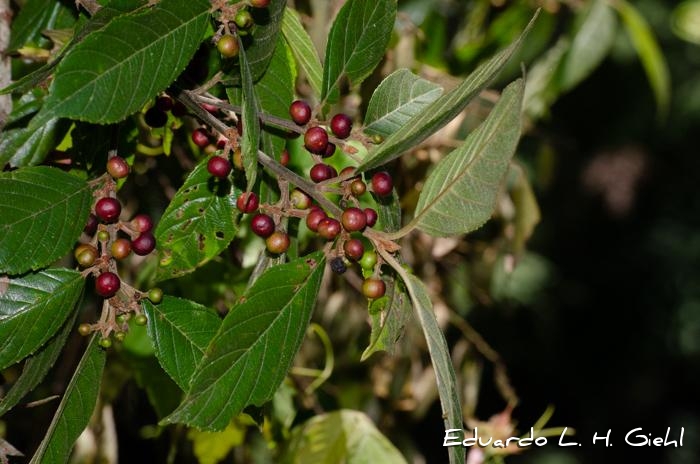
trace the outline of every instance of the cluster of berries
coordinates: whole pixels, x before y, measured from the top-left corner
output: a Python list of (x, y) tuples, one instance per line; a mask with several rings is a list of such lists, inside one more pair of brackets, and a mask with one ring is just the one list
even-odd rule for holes
[[(136, 312), (135, 323), (146, 324), (146, 317), (140, 311), (138, 304), (140, 298), (146, 297), (156, 304), (162, 300), (162, 291), (156, 287), (144, 295), (129, 287), (125, 290), (116, 271), (115, 260), (123, 260), (133, 253), (142, 256), (148, 255), (155, 249), (156, 241), (152, 231), (154, 225), (152, 219), (147, 214), (138, 214), (129, 221), (119, 221), (122, 208), (120, 201), (106, 193), (95, 202), (94, 208), (83, 231), (90, 239), (88, 243), (81, 243), (74, 249), (74, 256), (79, 266), (85, 269), (84, 273), (95, 275), (95, 290), (98, 295), (110, 300), (107, 304), (108, 310), (116, 309), (121, 317), (121, 323), (115, 318), (111, 325), (97, 324), (80, 324), (79, 333), (86, 335), (97, 330), (101, 331), (103, 336), (99, 344), (106, 348), (111, 346), (110, 332), (114, 332), (117, 339), (125, 337), (127, 315), (131, 312)], [(115, 180), (125, 178), (129, 173), (129, 166), (122, 157), (114, 156), (107, 161), (107, 171)], [(112, 193), (114, 182), (110, 181), (103, 190)], [(121, 290), (127, 298), (112, 299)], [(120, 231), (125, 236), (119, 236)]]
[(239, 41), (235, 35), (244, 36), (250, 34), (251, 30), (255, 23), (253, 16), (249, 10), (248, 6), (255, 8), (267, 8), (271, 0), (248, 0), (247, 3), (242, 3), (233, 5), (233, 12), (231, 20), (226, 19), (229, 16), (227, 11), (222, 11), (219, 19), (222, 23), (223, 34), (217, 34), (216, 46), (223, 59), (229, 59), (238, 56), (240, 49)]

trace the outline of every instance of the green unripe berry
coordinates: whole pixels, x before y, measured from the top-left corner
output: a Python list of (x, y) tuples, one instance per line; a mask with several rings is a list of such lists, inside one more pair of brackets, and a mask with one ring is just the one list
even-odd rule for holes
[(96, 248), (89, 244), (82, 244), (75, 248), (74, 255), (76, 260), (81, 267), (88, 267), (93, 265), (98, 256), (98, 252)]
[(254, 20), (250, 12), (246, 9), (240, 9), (235, 16), (234, 21), (237, 27), (241, 29), (247, 29), (251, 28), (254, 24)]
[(84, 323), (79, 325), (78, 330), (80, 334), (80, 335), (85, 336), (89, 335), (92, 331), (90, 324)]
[(237, 39), (232, 35), (227, 34), (221, 37), (217, 43), (217, 48), (223, 58), (227, 58), (227, 59), (235, 57), (239, 54), (239, 44)]
[(163, 297), (163, 293), (162, 289), (158, 288), (152, 288), (148, 293), (148, 298), (152, 303), (157, 304), (161, 302)]
[(102, 348), (107, 349), (108, 349), (112, 346), (112, 342), (110, 338), (102, 338), (101, 340), (100, 338), (99, 344)]
[(147, 323), (147, 318), (145, 314), (137, 314), (134, 320), (135, 324), (141, 326), (145, 326)]
[(97, 236), (98, 240), (104, 242), (108, 241), (110, 237), (108, 232), (106, 230), (102, 230), (98, 232)]
[(376, 252), (373, 250), (366, 250), (362, 256), (360, 260), (360, 264), (362, 268), (366, 270), (370, 270), (374, 268), (377, 263), (378, 258)]
[(363, 295), (370, 299), (375, 299), (384, 296), (386, 289), (384, 281), (380, 278), (374, 277), (370, 277), (364, 281), (362, 287), (362, 291)]
[(119, 331), (114, 333), (114, 338), (119, 342), (123, 342), (126, 336), (126, 333), (121, 331)]

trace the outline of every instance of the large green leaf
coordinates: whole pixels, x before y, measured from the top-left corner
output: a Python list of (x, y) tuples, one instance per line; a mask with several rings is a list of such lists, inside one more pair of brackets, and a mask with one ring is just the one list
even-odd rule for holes
[(187, 178), (170, 203), (160, 220), (155, 232), (159, 258), (159, 265), (156, 277), (158, 281), (181, 276), (190, 272), (202, 265), (223, 251), (235, 236), (238, 229), (236, 221), (236, 200), (240, 192), (227, 180), (215, 180), (207, 170), (207, 158), (197, 165)]
[[(463, 420), (456, 379), (456, 375), (451, 360), (449, 348), (435, 316), (427, 288), (424, 283), (413, 274), (404, 275), (404, 282), (410, 295), (419, 321), (425, 336), (436, 377), (437, 385), (442, 408), (442, 414), (445, 430), (452, 429), (463, 429)], [(448, 447), (450, 464), (463, 464), (465, 460), (465, 450), (461, 447)]]
[(47, 29), (59, 29), (68, 27), (75, 22), (74, 10), (64, 3), (53, 0), (29, 0), (23, 4), (18, 14), (12, 22), (12, 31), (7, 49), (7, 51), (15, 51), (26, 44), (31, 43), (38, 45), (42, 32)]
[(255, 21), (255, 25), (252, 43), (246, 46), (246, 55), (253, 80), (257, 81), (267, 69), (269, 62), (272, 57), (277, 42), (283, 16), (286, 0), (272, 0), (267, 8), (254, 8), (250, 9)]
[(325, 262), (322, 252), (318, 252), (303, 258), (270, 268), (261, 275), (226, 317), (219, 331), (211, 341), (191, 380), (189, 391), (179, 408), (164, 420), (165, 423), (181, 422), (207, 430), (221, 430), (247, 405), (260, 405), (271, 399), (288, 371), (305, 334), (316, 299)]
[(47, 155), (63, 138), (67, 132), (70, 125), (68, 121), (55, 118), (46, 119), (37, 115), (30, 122), (27, 127), (19, 127), (3, 131), (0, 135), (0, 167), (8, 163), (13, 167), (20, 167), (39, 164), (45, 159)]
[(407, 69), (399, 69), (385, 78), (375, 90), (369, 102), (365, 118), (365, 126), (364, 131), (369, 134), (377, 134), (387, 137), (398, 130), (411, 118), (417, 115), (442, 94), (443, 90), (440, 86), (416, 75)]
[(17, 362), (34, 352), (50, 339), (65, 322), (81, 295), (85, 279), (78, 272), (66, 269), (51, 269), (16, 278), (0, 277), (0, 370)]
[(75, 312), (73, 317), (68, 319), (59, 333), (43, 346), (32, 356), (26, 361), (23, 367), (22, 373), (6, 394), (0, 401), (0, 417), (15, 406), (24, 396), (30, 392), (42, 381), (49, 370), (54, 364), (56, 360), (61, 353), (68, 337), (73, 329), (77, 312)]
[(322, 99), (329, 103), (335, 103), (339, 97), (339, 88), (344, 77), (354, 85), (358, 85), (373, 71), (383, 57), (392, 32), (396, 15), (396, 0), (376, 0), (372, 1), (358, 0), (348, 0), (340, 10), (331, 28), (326, 49), (323, 71), (322, 92)]
[(518, 79), (509, 85), (503, 92), (498, 102), (484, 122), (468, 136), (464, 143), (441, 160), (428, 177), (420, 194), (414, 218), (405, 229), (410, 230), (414, 227), (435, 236), (447, 236), (467, 233), (479, 227), (488, 220), (494, 209), (498, 192), (520, 138), (521, 126), (523, 90), (524, 85), (522, 79)]
[(315, 416), (293, 429), (289, 445), (285, 451), (281, 462), (285, 464), (331, 464), (342, 463), (349, 464), (372, 463), (392, 464), (407, 463), (406, 459), (382, 433), (377, 429), (372, 421), (364, 412), (344, 409)]
[(196, 366), (203, 356), (205, 349), (221, 325), (221, 318), (212, 310), (189, 300), (166, 296), (159, 304), (154, 305), (147, 300), (142, 301), (144, 311), (148, 317), (148, 333), (155, 347), (155, 354), (163, 368), (184, 392), (188, 390), (189, 381)]
[[(68, 53), (57, 68), (43, 112), (52, 116), (65, 117), (99, 123), (118, 122), (141, 108), (151, 98), (170, 84), (185, 67), (197, 49), (206, 29), (210, 4), (203, 0), (182, 1), (178, 0), (163, 0), (150, 6), (114, 19), (104, 28), (88, 36)], [(113, 44), (109, 53), (105, 53), (105, 44)]]
[(282, 24), (282, 33), (296, 60), (305, 74), (312, 89), (317, 96), (321, 96), (322, 76), (322, 68), (318, 54), (309, 35), (304, 28), (297, 12), (291, 8), (287, 8), (284, 13)]
[(85, 181), (55, 168), (39, 166), (0, 174), (0, 209), (4, 212), (0, 216), (0, 273), (17, 274), (46, 266), (69, 252), (75, 241), (79, 237), (88, 217), (91, 206), (92, 198), (89, 186)]
[(79, 363), (55, 414), (48, 431), (32, 459), (30, 464), (50, 463), (63, 463), (68, 461), (72, 447), (89, 422), (95, 408), (106, 358), (106, 353), (99, 345), (99, 335), (95, 333)]
[(459, 85), (453, 90), (442, 96), (429, 105), (420, 113), (408, 120), (401, 129), (395, 132), (369, 153), (368, 157), (358, 166), (358, 171), (366, 171), (382, 165), (400, 156), (404, 152), (412, 148), (456, 117), (474, 97), (478, 95), (500, 72), (521, 44), (537, 17), (536, 14), (519, 38), (506, 48), (482, 64)]
[(667, 112), (670, 100), (671, 88), (670, 73), (666, 61), (652, 30), (647, 21), (631, 3), (622, 0), (611, 3), (619, 12), (623, 23), (639, 56), (654, 94), (660, 117), (664, 118)]

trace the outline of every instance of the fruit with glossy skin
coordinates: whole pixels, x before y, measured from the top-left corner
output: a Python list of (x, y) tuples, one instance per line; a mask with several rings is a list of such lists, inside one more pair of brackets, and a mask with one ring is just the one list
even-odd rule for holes
[(151, 232), (146, 232), (139, 235), (136, 239), (132, 240), (131, 246), (134, 253), (140, 256), (144, 256), (149, 254), (155, 249), (156, 243), (155, 238)]
[(148, 320), (146, 315), (144, 314), (140, 314), (136, 315), (134, 320), (135, 324), (140, 326), (144, 326), (147, 324)]
[(366, 184), (360, 179), (355, 179), (351, 181), (350, 186), (350, 190), (352, 194), (356, 197), (360, 196), (366, 192)]
[(135, 230), (140, 233), (148, 232), (152, 230), (153, 226), (153, 222), (149, 215), (145, 214), (139, 214), (132, 218), (131, 223), (131, 227)]
[(120, 288), (120, 279), (115, 273), (111, 272), (104, 272), (97, 277), (95, 281), (95, 289), (97, 294), (105, 298), (110, 298), (114, 296)]
[(321, 220), (328, 218), (326, 214), (323, 210), (318, 207), (312, 207), (306, 217), (306, 224), (309, 229), (315, 232), (319, 231), (318, 230), (318, 226)]
[(364, 253), (364, 246), (361, 240), (353, 238), (346, 241), (343, 245), (343, 250), (347, 258), (354, 261), (359, 261), (362, 257)]
[(102, 338), (101, 340), (100, 338), (99, 344), (102, 348), (107, 349), (108, 349), (112, 346), (112, 342), (110, 338)]
[(157, 288), (152, 288), (148, 293), (148, 298), (152, 303), (157, 304), (161, 302), (163, 297), (163, 293), (162, 289), (155, 287)]
[(101, 230), (97, 233), (97, 237), (100, 242), (107, 242), (110, 238), (109, 232), (105, 230)]
[(170, 111), (174, 108), (174, 104), (175, 104), (173, 100), (170, 96), (166, 95), (162, 95), (156, 98), (155, 107), (165, 112)]
[(288, 151), (289, 150), (284, 149), (280, 155), (280, 164), (284, 166), (287, 166), (289, 163), (290, 159), (290, 155)]
[(376, 224), (378, 217), (377, 211), (371, 208), (365, 208), (364, 211), (366, 218), (366, 223), (367, 227), (372, 227)]
[(119, 179), (127, 177), (129, 173), (129, 167), (126, 161), (122, 157), (118, 156), (114, 156), (108, 160), (106, 168), (108, 173), (115, 179)]
[(269, 6), (270, 2), (270, 0), (248, 0), (250, 5), (251, 6), (257, 8), (265, 8)]
[(227, 59), (235, 57), (239, 54), (239, 44), (237, 38), (230, 34), (224, 34), (218, 41), (216, 45), (218, 50), (222, 57)]
[(288, 249), (290, 245), (290, 240), (289, 236), (285, 232), (279, 231), (274, 231), (266, 240), (266, 244), (267, 250), (271, 253), (276, 254), (280, 254), (285, 253)]
[(363, 283), (362, 288), (362, 292), (364, 296), (370, 299), (375, 299), (384, 296), (386, 289), (385, 283), (381, 278), (371, 277), (366, 279)]
[(261, 237), (266, 238), (273, 234), (275, 227), (273, 219), (268, 215), (263, 213), (259, 213), (254, 216), (251, 221), (251, 230), (257, 235)]
[(232, 169), (231, 163), (226, 159), (220, 156), (212, 156), (209, 160), (207, 164), (207, 169), (210, 174), (215, 177), (220, 178), (226, 178), (230, 173)]
[(315, 126), (308, 129), (304, 135), (304, 145), (309, 152), (317, 154), (325, 154), (328, 144), (328, 135), (325, 129), (319, 126)]
[(209, 137), (207, 131), (203, 128), (199, 128), (195, 129), (192, 133), (191, 137), (194, 144), (199, 147), (202, 148), (206, 147), (209, 143)]
[(360, 264), (363, 269), (368, 270), (372, 270), (377, 263), (378, 259), (376, 252), (373, 250), (365, 250), (365, 251), (360, 260)]
[(157, 107), (153, 106), (147, 110), (144, 116), (144, 120), (147, 125), (153, 128), (160, 128), (165, 126), (168, 118), (166, 113)]
[(304, 210), (308, 209), (311, 205), (312, 201), (311, 197), (304, 192), (296, 188), (290, 193), (290, 203), (294, 208)]
[(246, 213), (251, 213), (257, 210), (259, 206), (259, 200), (257, 195), (253, 192), (244, 192), (237, 198), (237, 207), (241, 212)]
[(87, 267), (92, 266), (95, 262), (98, 256), (98, 252), (96, 248), (89, 244), (80, 244), (74, 251), (74, 256), (78, 264), (82, 267)]
[(250, 12), (246, 9), (241, 9), (235, 14), (234, 21), (237, 27), (241, 29), (249, 29), (254, 25), (254, 20)]
[(346, 272), (347, 268), (342, 258), (340, 257), (335, 257), (330, 261), (330, 265), (333, 272), (337, 274), (342, 274)]
[(96, 233), (99, 222), (97, 217), (93, 214), (91, 213), (89, 216), (85, 226), (83, 230), (84, 233), (90, 236), (94, 235)]
[(318, 183), (330, 179), (334, 176), (334, 171), (332, 167), (324, 163), (316, 163), (311, 169), (309, 173), (309, 177), (313, 182)]
[(351, 207), (344, 210), (341, 216), (341, 221), (343, 226), (348, 232), (352, 232), (359, 231), (365, 228), (366, 224), (366, 217), (363, 211), (356, 207)]
[(328, 158), (334, 155), (336, 150), (336, 145), (330, 142), (326, 145), (326, 147), (325, 151), (321, 154), (323, 158)]
[(109, 197), (104, 197), (97, 201), (95, 208), (95, 213), (99, 219), (106, 223), (111, 223), (117, 221), (121, 212), (121, 204), (117, 199)]
[(118, 238), (112, 243), (111, 250), (112, 257), (118, 260), (126, 258), (131, 252), (131, 242), (124, 238)]
[(385, 171), (375, 173), (372, 177), (371, 181), (372, 187), (372, 191), (377, 195), (381, 197), (386, 196), (391, 194), (393, 187), (393, 181), (390, 175)]
[(352, 127), (352, 120), (346, 115), (342, 113), (334, 115), (330, 122), (330, 127), (335, 136), (341, 139), (345, 139), (350, 135)]
[(289, 112), (290, 116), (294, 122), (298, 125), (302, 126), (306, 124), (310, 121), (311, 117), (311, 109), (309, 105), (305, 101), (301, 100), (296, 100), (290, 105)]
[(342, 228), (340, 222), (333, 218), (326, 217), (319, 222), (317, 228), (317, 233), (323, 238), (327, 240), (332, 240), (336, 238), (340, 233)]
[(79, 331), (80, 335), (85, 336), (89, 335), (92, 331), (90, 324), (84, 323), (80, 324), (78, 328), (78, 333)]

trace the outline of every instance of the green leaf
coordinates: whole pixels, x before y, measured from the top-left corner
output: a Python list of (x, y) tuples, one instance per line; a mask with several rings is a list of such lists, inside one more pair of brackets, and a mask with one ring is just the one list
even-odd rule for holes
[(318, 252), (303, 258), (270, 268), (260, 276), (237, 305), (233, 307), (225, 319), (219, 331), (211, 341), (191, 380), (189, 391), (179, 408), (162, 422), (167, 423), (179, 422), (207, 430), (222, 430), (229, 422), (232, 417), (238, 414), (248, 405), (261, 405), (271, 399), (284, 378), (304, 337), (315, 303), (325, 262), (323, 254)]
[(194, 270), (222, 252), (236, 235), (238, 226), (235, 220), (237, 216), (236, 199), (240, 193), (228, 180), (216, 180), (207, 171), (207, 159), (203, 159), (192, 171), (167, 207), (156, 228), (155, 234), (157, 242), (159, 261), (156, 280), (163, 280), (181, 276)]
[(478, 95), (496, 77), (516, 51), (528, 33), (537, 17), (537, 13), (518, 39), (505, 49), (498, 53), (481, 65), (458, 86), (429, 105), (419, 114), (409, 119), (403, 127), (384, 140), (377, 148), (371, 151), (368, 156), (357, 168), (360, 172), (370, 170), (388, 162), (400, 156), (403, 152), (408, 151), (456, 117), (474, 97)]
[(75, 312), (73, 318), (69, 318), (59, 333), (43, 346), (32, 356), (25, 362), (22, 373), (6, 394), (0, 401), (0, 417), (15, 406), (24, 396), (30, 392), (42, 381), (49, 370), (54, 364), (56, 360), (61, 353), (68, 337), (73, 329), (77, 312)]
[(524, 252), (526, 243), (532, 235), (535, 228), (541, 219), (540, 209), (534, 192), (531, 184), (523, 168), (516, 164), (512, 164), (511, 168), (514, 178), (511, 188), (511, 194), (515, 208), (513, 247), (513, 251), (517, 256)]
[(559, 76), (559, 86), (562, 92), (572, 89), (587, 77), (606, 57), (614, 42), (617, 29), (615, 15), (609, 3), (604, 0), (596, 0), (591, 2), (584, 14), (579, 15), (574, 26), (574, 35), (569, 49), (562, 63)]
[(266, 71), (275, 49), (283, 16), (284, 9), (286, 5), (286, 0), (272, 0), (267, 8), (250, 8), (255, 24), (252, 43), (246, 46), (245, 51), (248, 64), (253, 81), (257, 81), (262, 75)]
[(13, 167), (20, 167), (38, 164), (42, 162), (50, 151), (63, 139), (69, 128), (71, 122), (55, 118), (45, 119), (34, 117), (26, 127), (9, 129), (4, 131), (0, 134), (0, 167), (8, 163)]
[(443, 90), (440, 86), (417, 76), (407, 69), (399, 69), (385, 78), (375, 90), (369, 102), (365, 118), (365, 126), (364, 131), (369, 134), (377, 134), (387, 137), (401, 128), (411, 118), (419, 114), (442, 94)]
[[(92, 33), (70, 51), (61, 62), (57, 68), (44, 109), (45, 114), (99, 123), (118, 122), (138, 110), (156, 94), (170, 85), (185, 67), (198, 47), (207, 26), (209, 3), (203, 0), (195, 0), (184, 2), (177, 0), (162, 0), (151, 7), (143, 8), (115, 19), (98, 32)], [(120, 44), (110, 48), (110, 53), (104, 53), (105, 44)]]
[(198, 464), (217, 464), (223, 461), (228, 454), (235, 448), (240, 446), (244, 443), (248, 426), (256, 424), (250, 419), (247, 420), (251, 423), (247, 424), (242, 420), (236, 418), (227, 425), (223, 431), (215, 432), (200, 431), (195, 429), (189, 429), (187, 435), (188, 439), (192, 441), (193, 452), (197, 459)]
[(0, 277), (0, 371), (33, 353), (51, 338), (64, 323), (73, 310), (81, 295), (85, 280), (78, 272), (66, 269), (51, 269), (17, 278)]
[(92, 201), (92, 197), (89, 186), (85, 181), (55, 168), (40, 166), (0, 174), (0, 208), (4, 212), (0, 217), (0, 273), (17, 274), (46, 266), (69, 252), (82, 231), (88, 217)]
[(173, 412), (180, 402), (183, 394), (181, 389), (162, 368), (155, 356), (141, 356), (122, 353), (125, 357), (132, 372), (137, 385), (145, 391), (149, 401), (155, 412), (158, 418), (162, 418)]
[(624, 0), (620, 0), (612, 3), (619, 13), (626, 29), (637, 51), (655, 96), (660, 118), (663, 119), (667, 113), (670, 100), (671, 88), (670, 75), (667, 64), (652, 30), (646, 20), (633, 5)]
[(520, 138), (521, 126), (523, 90), (524, 85), (522, 79), (518, 79), (507, 87), (485, 121), (467, 137), (464, 143), (441, 160), (427, 178), (419, 197), (414, 218), (405, 229), (410, 230), (415, 227), (433, 236), (446, 236), (463, 234), (475, 230), (489, 219), (494, 209), (498, 192)]
[(260, 111), (252, 76), (248, 63), (245, 50), (239, 36), (240, 49), (239, 54), (242, 88), (242, 113), (243, 131), (241, 145), (242, 160), (247, 182), (247, 186), (246, 191), (251, 191), (255, 183), (257, 176), (257, 165), (258, 151), (260, 143), (260, 124), (258, 115)]
[(302, 464), (306, 463), (325, 464), (345, 463), (350, 464), (371, 463), (394, 464), (402, 464), (407, 462), (405, 458), (396, 448), (376, 427), (370, 418), (363, 412), (345, 409), (315, 416), (293, 429), (289, 445), (284, 454), (281, 462), (285, 464)]
[(107, 353), (99, 345), (99, 335), (95, 333), (81, 359), (58, 407), (48, 431), (32, 459), (30, 464), (67, 462), (72, 448), (75, 442), (87, 425), (93, 413), (96, 403)]
[(386, 282), (386, 289), (385, 296), (371, 302), (369, 306), (369, 313), (371, 326), (370, 343), (361, 356), (361, 361), (366, 361), (374, 352), (383, 351), (393, 354), (396, 343), (403, 334), (405, 326), (411, 315), (409, 297), (405, 290), (395, 278)]
[(339, 88), (343, 78), (347, 78), (353, 85), (359, 85), (364, 79), (368, 77), (383, 57), (392, 32), (396, 15), (396, 0), (377, 0), (373, 1), (357, 0), (349, 0), (342, 7), (332, 25), (327, 44), (323, 71), (322, 94), (322, 99), (328, 103), (335, 103), (339, 98)]
[(29, 0), (20, 7), (19, 13), (14, 19), (12, 23), (12, 31), (9, 44), (6, 51), (15, 51), (26, 44), (31, 43), (38, 45), (44, 30), (68, 27), (75, 22), (74, 14), (72, 9), (62, 2), (57, 2), (53, 0)]
[(164, 369), (183, 391), (187, 391), (190, 379), (207, 346), (221, 325), (221, 318), (212, 310), (189, 300), (166, 296), (159, 304), (155, 305), (146, 300), (141, 301), (145, 313), (148, 317), (148, 334), (154, 344), (156, 357)]
[[(451, 360), (450, 351), (445, 338), (438, 324), (426, 286), (415, 275), (404, 275), (404, 282), (411, 297), (420, 324), (425, 336), (436, 377), (437, 385), (442, 408), (442, 414), (445, 430), (452, 429), (463, 429), (462, 411), (458, 394), (459, 388), (456, 381), (456, 375)], [(448, 447), (450, 464), (463, 464), (465, 460), (465, 450), (461, 447)]]
[(305, 74), (312, 89), (315, 95), (321, 96), (322, 76), (323, 72), (318, 54), (309, 35), (303, 26), (297, 12), (291, 8), (286, 8), (284, 14), (282, 22), (282, 33), (296, 60)]

